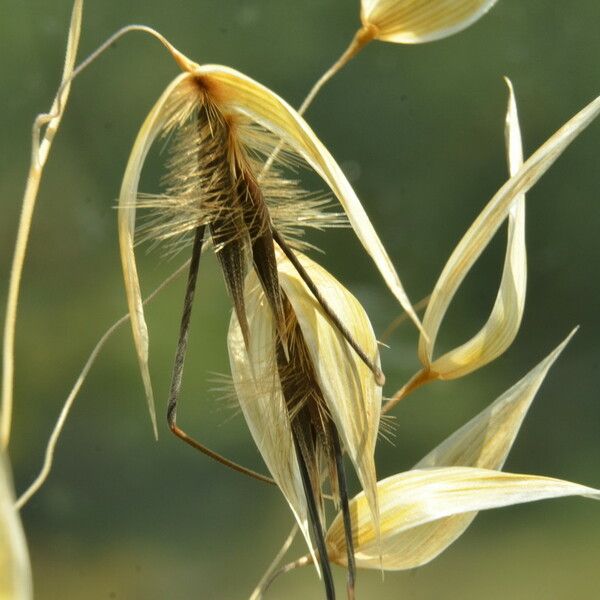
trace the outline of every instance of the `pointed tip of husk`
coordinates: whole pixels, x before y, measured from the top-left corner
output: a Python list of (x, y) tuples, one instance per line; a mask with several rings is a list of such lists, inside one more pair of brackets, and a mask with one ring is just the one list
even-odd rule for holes
[(146, 368), (142, 368), (142, 375), (148, 409), (155, 440), (158, 441), (158, 431), (154, 395), (150, 378), (149, 370)]

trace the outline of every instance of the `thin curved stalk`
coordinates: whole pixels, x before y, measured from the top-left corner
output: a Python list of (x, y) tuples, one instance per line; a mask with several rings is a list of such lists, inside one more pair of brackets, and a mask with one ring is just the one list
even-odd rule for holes
[(418, 372), (401, 388), (394, 394), (394, 396), (385, 403), (382, 408), (382, 414), (386, 414), (396, 406), (401, 401), (414, 391), (430, 381), (437, 379), (437, 374), (432, 372), (427, 369), (423, 369)]
[[(310, 106), (324, 85), (348, 63), (353, 58), (371, 41), (374, 39), (375, 33), (372, 28), (364, 27), (357, 32), (349, 45), (341, 55), (321, 76), (312, 87), (304, 99), (298, 110), (299, 115), (303, 115)], [(267, 173), (276, 159), (283, 145), (281, 142), (273, 151), (267, 160), (259, 177), (259, 180)]]
[[(124, 27), (111, 36), (75, 68), (75, 62), (81, 27), (83, 0), (75, 0), (72, 13), (65, 61), (61, 83), (49, 113), (38, 115), (34, 122), (32, 136), (32, 159), (23, 200), (9, 283), (3, 339), (3, 360), (2, 399), (0, 415), (0, 448), (6, 449), (9, 443), (12, 420), (14, 374), (14, 353), (15, 333), (20, 286), (33, 214), (43, 171), (53, 141), (63, 116), (72, 81), (114, 43), (129, 32), (137, 31), (147, 33), (159, 40), (169, 51), (177, 63), (183, 68), (188, 68), (191, 62), (169, 43), (161, 34), (149, 27), (141, 25), (131, 25)], [(46, 129), (41, 137), (41, 130), (45, 125)]]
[[(50, 473), (57, 443), (69, 413), (78, 394), (91, 368), (100, 352), (106, 343), (119, 328), (129, 320), (129, 312), (110, 326), (97, 343), (87, 360), (64, 404), (48, 442), (43, 465), (38, 475), (28, 488), (23, 492), (16, 502), (17, 509), (21, 509), (42, 486)], [(177, 278), (188, 266), (189, 260), (179, 267), (144, 299), (144, 304), (151, 302), (160, 292)]]
[(311, 555), (308, 554), (298, 559), (287, 564), (271, 574), (269, 578), (264, 584), (260, 595), (256, 596), (256, 600), (262, 600), (269, 588), (278, 577), (298, 568), (301, 568), (309, 565), (313, 563), (313, 559)]
[(280, 549), (274, 558), (261, 578), (259, 582), (249, 598), (249, 600), (261, 600), (266, 589), (277, 567), (291, 546), (299, 530), (297, 522), (295, 523)]
[[(386, 344), (391, 336), (402, 324), (410, 319), (410, 317), (405, 311), (390, 322), (379, 338), (379, 344)], [(431, 295), (427, 295), (417, 302), (414, 306), (415, 312), (419, 313), (421, 310), (426, 308), (430, 299)]]
[[(53, 141), (61, 121), (69, 94), (71, 77), (75, 62), (81, 29), (82, 9), (82, 0), (75, 0), (72, 12), (61, 84), (48, 114), (40, 114), (35, 118), (32, 134), (32, 152), (30, 168), (23, 199), (9, 282), (3, 341), (3, 359), (2, 402), (0, 416), (0, 448), (7, 450), (10, 438), (12, 419), (14, 371), (14, 350), (16, 323), (21, 280), (35, 205), (44, 167)], [(40, 141), (41, 129), (46, 127)]]

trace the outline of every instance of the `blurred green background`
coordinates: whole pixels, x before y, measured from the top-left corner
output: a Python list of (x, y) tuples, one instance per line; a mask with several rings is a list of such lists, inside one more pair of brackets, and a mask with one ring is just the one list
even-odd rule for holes
[[(506, 177), (502, 131), (506, 98), (505, 73), (515, 82), (527, 155), (600, 91), (598, 1), (502, 0), (486, 17), (462, 34), (423, 47), (373, 43), (325, 89), (308, 114), (309, 122), (349, 175), (415, 302), (429, 292), (457, 240)], [(55, 467), (45, 487), (23, 511), (38, 599), (234, 599), (248, 596), (289, 529), (292, 516), (279, 493), (220, 467), (169, 436), (163, 415), (182, 302), (183, 281), (178, 281), (148, 308), (152, 372), (160, 416), (160, 443), (153, 441), (129, 330), (125, 328), (110, 341), (85, 384), (58, 447)], [(136, 33), (122, 40), (77, 80), (43, 180), (24, 277), (17, 334), (16, 401), (11, 455), (18, 492), (37, 474), (51, 427), (74, 380), (98, 337), (126, 309), (117, 249), (115, 203), (129, 149), (145, 114), (177, 70), (158, 43)], [(395, 446), (382, 442), (376, 455), (381, 478), (406, 468), (521, 377), (580, 323), (581, 329), (544, 384), (507, 463), (507, 470), (553, 475), (600, 487), (600, 405), (597, 391), (600, 322), (598, 168), (599, 122), (582, 135), (528, 196), (529, 291), (523, 326), (514, 346), (494, 364), (462, 380), (421, 389), (397, 408)], [(573, 499), (483, 513), (457, 543), (431, 564), (411, 573), (359, 573), (358, 598), (449, 599), (592, 598), (600, 587), (600, 508), (589, 500)], [(255, 77), (297, 106), (314, 80), (345, 47), (358, 25), (358, 2), (337, 0), (215, 0), (88, 2), (85, 7), (80, 56), (86, 55), (118, 27), (133, 22), (154, 26), (194, 60), (227, 64)], [(0, 0), (0, 127), (0, 298), (4, 304), (21, 197), (29, 161), (31, 124), (35, 114), (48, 108), (59, 81), (71, 1)], [(264, 471), (242, 418), (211, 389), (214, 373), (228, 373), (225, 337), (230, 307), (214, 257), (203, 258), (179, 419), (181, 425), (217, 451)], [(327, 252), (321, 261), (360, 298), (380, 333), (400, 311), (350, 231), (339, 231), (313, 238)], [(480, 327), (493, 302), (501, 269), (504, 239), (502, 233), (471, 274), (444, 324), (441, 346), (463, 341)], [(389, 396), (416, 370), (414, 329), (404, 324), (383, 354)], [(323, 592), (313, 570), (307, 569), (285, 576), (272, 587), (269, 598), (320, 598)], [(143, 288), (149, 291), (177, 265), (156, 252), (139, 256)], [(157, 177), (147, 168), (146, 191)], [(289, 558), (305, 553), (299, 542)]]

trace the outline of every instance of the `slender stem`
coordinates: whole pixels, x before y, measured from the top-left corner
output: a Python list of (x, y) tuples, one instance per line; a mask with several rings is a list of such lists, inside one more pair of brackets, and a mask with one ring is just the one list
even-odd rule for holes
[[(3, 341), (3, 359), (2, 402), (0, 416), (0, 449), (7, 449), (10, 439), (12, 419), (14, 371), (14, 352), (15, 334), (20, 285), (34, 209), (44, 167), (54, 138), (60, 124), (70, 89), (70, 80), (75, 62), (81, 28), (82, 0), (75, 0), (72, 12), (61, 84), (54, 100), (49, 114), (38, 115), (34, 122), (32, 136), (32, 152), (31, 163), (23, 199), (9, 283)], [(45, 125), (46, 129), (40, 143), (41, 128)]]
[[(46, 480), (51, 470), (56, 446), (69, 413), (78, 394), (90, 370), (103, 347), (116, 331), (124, 324), (129, 321), (129, 312), (110, 326), (97, 343), (87, 360), (64, 404), (46, 447), (44, 463), (38, 475), (16, 502), (16, 508), (21, 509), (41, 487)], [(190, 261), (186, 261), (170, 275), (144, 299), (143, 304), (150, 303), (158, 294), (178, 277), (185, 269)]]
[(399, 402), (405, 398), (411, 393), (425, 384), (433, 380), (437, 379), (437, 374), (426, 369), (423, 369), (418, 372), (401, 388), (393, 396), (382, 408), (382, 414), (386, 414), (396, 406)]
[(267, 586), (272, 579), (275, 570), (291, 546), (299, 530), (297, 522), (295, 523), (280, 549), (266, 570), (250, 597), (249, 600), (261, 600)]
[(298, 111), (302, 115), (307, 110), (323, 86), (336, 74), (374, 38), (376, 34), (376, 30), (371, 26), (365, 26), (358, 30), (350, 44), (338, 59), (315, 83), (302, 103)]
[[(342, 54), (333, 64), (317, 81), (306, 96), (298, 110), (299, 115), (303, 115), (312, 103), (324, 85), (337, 73), (371, 41), (375, 38), (376, 32), (374, 26), (365, 26), (358, 30), (350, 44)], [(275, 148), (267, 160), (258, 178), (259, 182), (265, 176), (276, 159), (283, 146), (283, 142), (280, 142)]]
[(261, 600), (264, 595), (272, 584), (278, 577), (298, 568), (301, 568), (309, 565), (313, 563), (312, 555), (308, 554), (300, 558), (283, 566), (277, 571), (273, 573), (263, 586), (261, 594), (255, 600)]
[[(3, 339), (3, 352), (2, 401), (0, 415), (0, 448), (6, 449), (9, 443), (12, 420), (14, 374), (14, 353), (15, 333), (20, 286), (32, 219), (44, 167), (55, 135), (59, 127), (64, 112), (72, 81), (116, 41), (129, 32), (138, 31), (147, 33), (158, 39), (169, 51), (181, 68), (190, 69), (194, 64), (173, 47), (163, 36), (151, 28), (140, 25), (131, 25), (124, 27), (111, 36), (74, 69), (81, 26), (82, 0), (76, 0), (72, 13), (65, 63), (61, 83), (49, 113), (38, 115), (34, 122), (32, 136), (32, 159), (22, 203), (22, 207), (10, 276)], [(40, 142), (41, 130), (45, 125), (46, 129)]]

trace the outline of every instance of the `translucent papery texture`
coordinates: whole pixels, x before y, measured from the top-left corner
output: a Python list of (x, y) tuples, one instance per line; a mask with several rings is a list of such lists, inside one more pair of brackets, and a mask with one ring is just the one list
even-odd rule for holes
[(342, 206), (355, 233), (382, 275), (387, 285), (416, 325), (420, 328), (420, 322), (408, 298), (397, 273), (384, 247), (351, 185), (335, 160), (302, 117), (288, 103), (273, 92), (255, 81), (231, 68), (215, 65), (203, 65), (192, 72), (210, 83), (215, 99), (234, 110), (246, 115), (277, 135), (286, 144), (302, 157), (321, 177), (336, 196)]
[[(462, 466), (498, 470), (502, 468), (528, 410), (547, 373), (575, 332), (572, 332), (557, 348), (517, 383), (503, 394), (487, 408), (454, 433), (416, 464), (414, 469)], [(389, 547), (383, 561), (389, 569), (411, 569), (429, 562), (442, 552), (466, 530), (476, 516), (477, 512), (465, 512), (429, 522), (393, 534), (393, 545)], [(368, 561), (374, 569), (380, 564), (378, 554), (368, 558), (368, 552), (363, 548), (361, 565), (366, 566)], [(381, 531), (385, 549), (386, 547), (385, 532)], [(394, 555), (390, 554), (392, 546)]]
[[(362, 486), (367, 496), (376, 527), (378, 512), (375, 490), (376, 482), (374, 455), (379, 425), (382, 396), (382, 388), (375, 383), (373, 374), (332, 324), (319, 304), (288, 260), (280, 256), (279, 264), (281, 285), (294, 308), (314, 365), (319, 385), (347, 452), (354, 465)], [(304, 255), (299, 255), (300, 261), (333, 311), (352, 334), (359, 347), (379, 365), (379, 353), (376, 338), (366, 312), (354, 296), (324, 269)]]
[[(488, 320), (478, 333), (466, 342), (430, 363), (429, 369), (441, 379), (451, 379), (461, 377), (489, 363), (502, 354), (514, 341), (521, 323), (525, 304), (527, 281), (527, 264), (525, 234), (525, 194), (518, 194), (508, 210), (508, 227), (506, 249), (503, 271), (496, 299)], [(466, 243), (471, 246), (470, 252), (480, 254), (493, 237), (495, 230), (489, 229), (489, 236), (475, 237), (478, 231), (476, 221), (451, 256), (434, 289), (424, 320), (429, 338), (421, 343), (427, 350), (427, 355), (421, 359), (426, 363), (431, 360), (438, 331), (435, 326), (440, 324), (450, 303), (458, 289), (456, 281), (463, 279), (475, 262), (465, 262), (465, 252), (460, 250)], [(523, 164), (523, 156), (520, 129), (515, 99), (511, 83), (507, 80), (510, 92), (505, 126), (506, 147), (510, 175), (514, 176)]]
[(172, 132), (184, 123), (191, 113), (200, 90), (210, 101), (212, 106), (226, 118), (239, 116), (244, 117), (273, 133), (281, 142), (303, 158), (323, 179), (339, 200), (357, 236), (375, 263), (390, 289), (417, 326), (421, 326), (390, 259), (352, 187), (331, 155), (298, 113), (276, 94), (253, 80), (230, 68), (214, 65), (199, 66), (176, 53), (177, 62), (186, 70), (168, 86), (150, 112), (140, 129), (129, 158), (122, 184), (119, 201), (119, 239), (126, 291), (135, 345), (153, 426), (156, 432), (154, 401), (148, 365), (148, 337), (134, 252), (138, 187), (143, 166), (149, 150), (158, 136), (166, 132)]
[[(505, 473), (498, 471), (465, 467), (442, 467), (422, 470), (414, 470), (398, 474), (379, 482), (378, 492), (381, 514), (381, 547), (383, 568), (390, 570), (406, 569), (407, 562), (402, 553), (406, 550), (403, 534), (407, 530), (451, 516), (546, 499), (580, 495), (600, 500), (600, 490), (561, 480), (545, 477)], [(380, 547), (373, 532), (366, 500), (362, 493), (350, 502), (350, 510), (353, 517), (353, 528), (357, 567), (379, 569), (381, 565), (379, 555)], [(331, 560), (340, 564), (345, 564), (345, 548), (342, 518), (338, 515), (327, 533), (327, 543)], [(427, 539), (423, 548), (416, 547), (411, 550), (417, 564), (423, 564), (417, 558), (419, 553), (428, 554)]]
[[(278, 255), (280, 282), (295, 312), (314, 366), (319, 386), (343, 443), (355, 467), (369, 501), (372, 526), (376, 531), (378, 510), (375, 492), (376, 481), (374, 451), (379, 423), (381, 400), (381, 388), (375, 384), (373, 375), (329, 321), (322, 309), (285, 257)], [(231, 368), (237, 396), (256, 444), (266, 464), (289, 503), (310, 545), (307, 526), (307, 510), (291, 434), (291, 430), (275, 361), (275, 329), (272, 314), (256, 277), (253, 273), (248, 276), (245, 290), (248, 309), (250, 344), (247, 352), (235, 313), (231, 321), (228, 339)], [(366, 314), (356, 299), (328, 273), (305, 256), (299, 255), (300, 260), (326, 300), (366, 352), (378, 357), (376, 340)]]
[[(433, 351), (438, 332), (449, 305), (465, 277), (511, 210), (519, 211), (517, 199), (532, 187), (569, 145), (597, 116), (600, 111), (600, 98), (596, 98), (564, 125), (538, 149), (498, 191), (479, 215), (457, 246), (446, 264), (434, 289), (423, 320), (424, 335), (419, 340), (419, 358), (426, 369), (435, 374), (440, 369), (439, 378), (450, 378), (470, 371), (486, 363), (504, 347), (518, 327), (519, 298), (524, 296), (515, 289), (525, 281), (519, 270), (524, 258), (524, 249), (513, 255), (507, 251), (508, 267), (514, 274), (502, 283), (505, 288), (500, 294), (501, 305), (496, 304), (491, 319), (484, 327), (487, 337), (478, 335), (478, 350), (474, 354), (470, 346), (467, 353), (461, 350), (463, 364), (456, 363), (448, 357), (438, 363), (434, 370)], [(507, 326), (511, 325), (508, 335), (499, 324), (499, 318), (506, 319)], [(509, 131), (515, 131), (516, 117), (511, 119), (509, 106)], [(516, 155), (509, 151), (512, 161)], [(513, 299), (506, 303), (504, 297)], [(513, 265), (513, 258), (518, 261)], [(496, 309), (502, 307), (502, 312)]]
[(27, 546), (19, 514), (15, 507), (15, 499), (8, 460), (2, 451), (0, 454), (0, 600), (28, 600), (33, 598), (31, 571)]
[(314, 552), (310, 537), (306, 501), (292, 438), (290, 423), (276, 366), (275, 349), (276, 331), (272, 311), (254, 272), (247, 277), (245, 295), (250, 335), (247, 349), (236, 313), (232, 313), (228, 336), (228, 347), (231, 371), (238, 400), (251, 433), (267, 467), (289, 504), (311, 551)]
[(361, 0), (361, 19), (364, 26), (374, 28), (374, 37), (380, 40), (407, 44), (428, 42), (449, 36), (464, 29), (479, 19), (495, 4), (497, 0)]
[(173, 109), (172, 100), (177, 90), (183, 87), (189, 78), (189, 74), (182, 74), (167, 87), (148, 115), (139, 132), (130, 155), (122, 183), (119, 200), (119, 240), (122, 265), (129, 311), (135, 345), (154, 431), (157, 437), (155, 409), (148, 363), (148, 334), (134, 252), (136, 208), (139, 182), (144, 162), (154, 141), (173, 117)]

